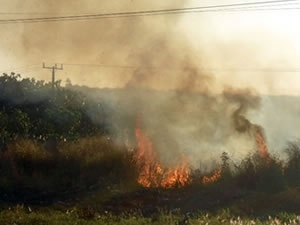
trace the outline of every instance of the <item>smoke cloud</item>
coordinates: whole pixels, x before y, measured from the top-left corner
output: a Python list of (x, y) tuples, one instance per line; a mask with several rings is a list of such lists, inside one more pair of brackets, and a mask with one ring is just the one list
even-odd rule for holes
[[(79, 83), (84, 78), (91, 84), (100, 84), (107, 87), (112, 83), (122, 89), (102, 91), (99, 97), (114, 109), (110, 118), (111, 130), (122, 143), (129, 142), (134, 145), (134, 129), (136, 117), (141, 114), (142, 127), (152, 140), (154, 148), (159, 154), (160, 159), (167, 164), (173, 164), (174, 155), (184, 153), (195, 167), (200, 163), (209, 160), (213, 157), (219, 157), (223, 151), (229, 152), (231, 157), (238, 158), (255, 150), (255, 139), (253, 135), (253, 127), (257, 127), (264, 120), (256, 113), (260, 110), (261, 98), (257, 91), (252, 88), (243, 89), (223, 83), (218, 78), (217, 72), (210, 72), (205, 70), (207, 61), (215, 59), (217, 50), (208, 58), (202, 57), (202, 53), (193, 45), (185, 34), (179, 32), (176, 26), (180, 21), (181, 15), (173, 15), (169, 17), (159, 16), (135, 18), (107, 19), (91, 21), (61, 22), (29, 24), (1, 25), (1, 31), (2, 50), (12, 52), (7, 57), (13, 61), (21, 63), (26, 62), (39, 63), (42, 58), (46, 63), (59, 62), (66, 62), (65, 69), (57, 75), (65, 78), (69, 77), (73, 83)], [(87, 1), (63, 1), (58, 4), (52, 1), (42, 2), (37, 0), (25, 1), (13, 0), (7, 7), (14, 11), (19, 8), (25, 11), (30, 11), (34, 8), (37, 12), (63, 14), (72, 14), (99, 13), (170, 8), (176, 8), (185, 6), (185, 1), (139, 1), (135, 0), (114, 2), (93, 0)], [(85, 63), (111, 65), (122, 69), (113, 68), (95, 72), (93, 67), (77, 67), (68, 62), (75, 64)], [(49, 76), (48, 71), (38, 71), (43, 78)], [(33, 17), (43, 17), (48, 14), (38, 14)], [(131, 65), (123, 69), (122, 65)], [(232, 51), (227, 49), (224, 54)], [(251, 114), (254, 121), (249, 118)]]

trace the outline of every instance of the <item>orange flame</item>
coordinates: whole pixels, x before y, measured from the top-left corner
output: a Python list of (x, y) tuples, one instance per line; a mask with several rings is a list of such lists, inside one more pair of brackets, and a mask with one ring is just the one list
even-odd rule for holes
[(213, 183), (217, 181), (221, 178), (222, 170), (221, 168), (217, 169), (216, 169), (211, 176), (204, 176), (202, 179), (202, 183), (204, 184), (208, 184)]
[(260, 127), (256, 126), (255, 129), (255, 133), (257, 148), (258, 146), (259, 156), (264, 159), (270, 158), (269, 157), (269, 155), (267, 145), (266, 145), (262, 130)]
[(135, 133), (138, 144), (138, 150), (135, 156), (136, 162), (139, 172), (138, 179), (138, 183), (146, 187), (155, 187), (159, 186), (159, 178), (161, 174), (162, 176), (162, 170), (160, 165), (156, 160), (156, 155), (154, 151), (152, 149), (152, 143), (148, 136), (146, 136), (143, 132), (140, 127), (140, 117), (137, 118)]
[(141, 128), (141, 116), (137, 116), (135, 134), (137, 141), (138, 149), (135, 155), (135, 159), (138, 170), (138, 183), (145, 187), (159, 187), (168, 188), (181, 187), (189, 183), (190, 179), (190, 171), (187, 158), (182, 154), (182, 161), (178, 167), (172, 168), (164, 169), (161, 165), (157, 159), (157, 155), (153, 150), (153, 146), (150, 138), (145, 134)]
[(188, 166), (188, 162), (187, 158), (183, 155), (182, 156), (182, 161), (180, 165), (176, 168), (168, 169), (167, 175), (165, 177), (162, 181), (161, 184), (162, 187), (168, 188), (177, 187), (181, 187), (190, 182), (189, 181), (190, 170)]

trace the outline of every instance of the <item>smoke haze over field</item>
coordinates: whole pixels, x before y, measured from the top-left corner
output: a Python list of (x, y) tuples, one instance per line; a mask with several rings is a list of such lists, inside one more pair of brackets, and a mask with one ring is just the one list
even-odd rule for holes
[[(299, 68), (300, 50), (299, 42), (300, 28), (293, 24), (300, 19), (297, 10), (275, 11), (260, 12), (230, 12), (200, 13), (120, 18), (42, 23), (0, 24), (1, 33), (0, 58), (1, 71), (9, 72), (13, 70), (28, 76), (34, 76), (40, 79), (50, 80), (49, 71), (41, 68), (42, 60), (51, 65), (53, 62), (65, 63), (65, 70), (57, 72), (57, 79), (65, 80), (69, 77), (73, 83), (97, 87), (119, 87), (136, 85), (149, 87), (157, 89), (176, 89), (182, 81), (187, 81), (191, 77), (199, 82), (203, 82), (201, 78), (190, 73), (191, 69), (216, 80), (215, 89), (221, 93), (224, 84), (241, 88), (255, 88), (258, 93), (271, 94), (300, 94), (295, 84), (300, 81), (299, 73), (292, 72), (294, 68)], [(62, 15), (75, 15), (174, 8), (240, 3), (236, 0), (209, 1), (205, 0), (200, 3), (194, 0), (168, 1), (151, 1), (123, 0), (116, 2), (88, 0), (64, 1), (58, 4), (51, 1), (43, 1), (31, 0), (25, 2), (18, 0), (8, 1), (0, 0), (3, 13), (15, 12), (20, 14), (0, 14), (1, 19), (57, 16)], [(106, 65), (113, 67), (94, 66), (95, 64)], [(73, 64), (90, 64), (85, 66)]]
[[(278, 140), (282, 134), (284, 143), (290, 136), (283, 135), (271, 121), (274, 115), (261, 116), (261, 111), (265, 106), (259, 94), (285, 94), (294, 95), (300, 93), (296, 85), (300, 80), (299, 72), (295, 72), (300, 58), (300, 47), (298, 41), (300, 34), (299, 26), (291, 28), (291, 22), (298, 18), (297, 12), (253, 12), (236, 12), (234, 13), (215, 13), (186, 15), (182, 14), (75, 21), (40, 23), (0, 24), (1, 68), (9, 68), (24, 75), (50, 80), (49, 70), (41, 70), (41, 60), (50, 65), (55, 62), (64, 64), (64, 71), (57, 71), (57, 79), (64, 80), (68, 78), (75, 84), (99, 87), (126, 88), (125, 95), (117, 98), (114, 107), (120, 109), (119, 113), (112, 116), (112, 130), (120, 135), (126, 129), (133, 129), (135, 117), (140, 113), (147, 133), (153, 139), (154, 145), (164, 161), (168, 161), (175, 152), (185, 152), (195, 165), (200, 161), (226, 150), (237, 157), (255, 149), (255, 140), (250, 128), (255, 124), (262, 126), (269, 140)], [(124, 0), (115, 2), (90, 0), (63, 1), (58, 4), (51, 1), (39, 1), (35, 0), (25, 1), (16, 0), (8, 2), (0, 0), (1, 5), (5, 6), (4, 12), (31, 12), (32, 14), (1, 15), (1, 18), (20, 18), (103, 13), (175, 8), (194, 6), (199, 6), (199, 1), (150, 1)], [(299, 123), (292, 123), (299, 109), (277, 110), (278, 117), (284, 118), (289, 115), (287, 121), (291, 126)], [(238, 1), (200, 1), (204, 5), (233, 3)], [(163, 94), (153, 94), (149, 89), (167, 92)], [(281, 123), (277, 121), (276, 125), (287, 124), (284, 119)], [(113, 104), (113, 100), (108, 97), (107, 101)]]

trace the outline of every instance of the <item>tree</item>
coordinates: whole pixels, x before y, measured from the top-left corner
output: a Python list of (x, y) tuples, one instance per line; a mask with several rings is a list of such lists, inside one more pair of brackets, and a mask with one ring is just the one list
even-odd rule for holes
[[(47, 83), (27, 78), (23, 80), (19, 74), (11, 73), (10, 75), (4, 74), (0, 78), (0, 119), (1, 149), (8, 143), (15, 140), (20, 137), (35, 139), (39, 141), (46, 141), (49, 139), (62, 140), (76, 140), (79, 136), (83, 136), (108, 133), (104, 122), (105, 112), (100, 106), (99, 102), (89, 99), (80, 92), (67, 89), (60, 86), (61, 82), (56, 80), (55, 91), (55, 95), (53, 95), (53, 91), (51, 83)], [(98, 123), (94, 122), (97, 117), (96, 121), (103, 121)]]

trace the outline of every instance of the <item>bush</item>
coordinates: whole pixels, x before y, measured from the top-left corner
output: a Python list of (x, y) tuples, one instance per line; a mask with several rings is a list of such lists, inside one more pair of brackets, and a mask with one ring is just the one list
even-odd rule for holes
[(257, 171), (258, 176), (257, 189), (257, 190), (265, 192), (278, 192), (284, 190), (286, 186), (283, 171), (283, 163), (277, 159), (276, 158), (272, 158), (270, 157), (268, 161), (261, 165), (260, 166)]
[(294, 186), (299, 186), (300, 184), (300, 148), (299, 143), (289, 143), (288, 146), (285, 151), (288, 157), (287, 164), (285, 170), (285, 176), (287, 181), (289, 185)]
[(264, 192), (277, 192), (283, 190), (286, 186), (285, 180), (283, 172), (283, 162), (276, 158), (270, 156), (266, 159), (262, 159), (258, 154), (254, 154), (251, 156), (249, 156), (241, 162), (239, 166), (237, 166), (237, 173), (236, 177), (237, 185), (242, 188), (250, 190), (256, 190)]

